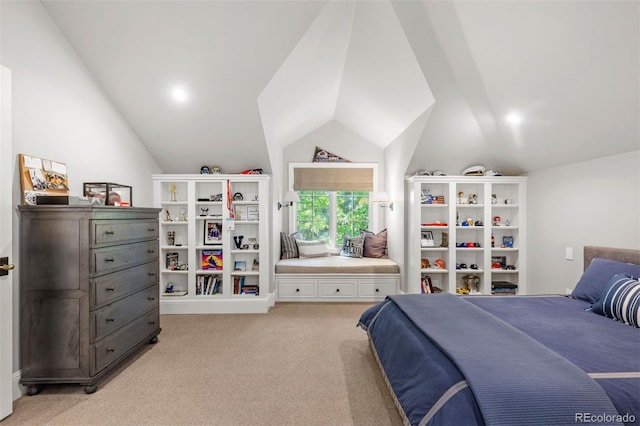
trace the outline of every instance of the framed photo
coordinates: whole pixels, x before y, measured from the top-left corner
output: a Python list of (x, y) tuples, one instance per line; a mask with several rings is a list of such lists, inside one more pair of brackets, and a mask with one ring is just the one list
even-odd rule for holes
[(213, 220), (204, 220), (204, 226), (203, 243), (206, 245), (217, 245), (221, 244), (222, 236), (222, 226), (221, 222)]
[(247, 220), (247, 206), (236, 206), (235, 209), (235, 219), (238, 220)]
[(259, 206), (247, 206), (247, 220), (252, 221), (258, 221), (259, 219)]
[(206, 270), (211, 270), (209, 269), (218, 270), (222, 270), (223, 266), (223, 255), (222, 250), (218, 249), (219, 250), (202, 250), (201, 257), (201, 269)]
[(433, 233), (430, 231), (423, 231), (421, 235), (421, 247), (432, 247), (435, 245), (434, 240)]
[(173, 270), (177, 269), (179, 264), (179, 254), (176, 252), (171, 252), (166, 254), (166, 269)]
[(235, 261), (234, 266), (234, 271), (246, 271), (246, 261)]

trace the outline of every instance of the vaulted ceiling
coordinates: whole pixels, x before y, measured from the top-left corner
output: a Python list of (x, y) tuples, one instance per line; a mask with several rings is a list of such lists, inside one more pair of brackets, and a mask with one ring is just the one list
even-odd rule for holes
[[(428, 110), (429, 116), (408, 169), (442, 169), (453, 175), (472, 163), (514, 174), (640, 149), (639, 2), (627, 1), (356, 1), (253, 0), (243, 1), (75, 1), (43, 0), (43, 4), (111, 100), (166, 173), (194, 173), (204, 164), (222, 165), (225, 173), (260, 167), (270, 171), (268, 149), (284, 147), (333, 119), (383, 150)], [(178, 104), (169, 95), (176, 84), (186, 89), (188, 101)], [(510, 111), (521, 114), (523, 122), (513, 128), (503, 120)]]

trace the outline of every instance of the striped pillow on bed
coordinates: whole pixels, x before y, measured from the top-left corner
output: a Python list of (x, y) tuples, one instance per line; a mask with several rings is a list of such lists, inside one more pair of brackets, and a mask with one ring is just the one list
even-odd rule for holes
[(617, 274), (612, 277), (602, 293), (599, 299), (593, 304), (592, 308), (595, 313), (606, 316), (636, 327), (640, 327), (640, 283), (637, 279), (625, 274)]

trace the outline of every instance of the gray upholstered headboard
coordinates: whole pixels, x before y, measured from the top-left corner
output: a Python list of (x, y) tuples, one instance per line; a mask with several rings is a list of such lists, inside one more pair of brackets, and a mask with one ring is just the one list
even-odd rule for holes
[(584, 246), (584, 263), (583, 268), (586, 269), (594, 258), (601, 258), (615, 260), (627, 263), (640, 264), (640, 250), (604, 247), (596, 246)]

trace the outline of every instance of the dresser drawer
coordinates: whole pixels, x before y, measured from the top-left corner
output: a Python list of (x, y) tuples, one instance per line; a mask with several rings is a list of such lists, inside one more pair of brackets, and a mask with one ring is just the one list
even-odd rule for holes
[(137, 266), (110, 274), (99, 276), (90, 280), (91, 286), (91, 309), (98, 307), (119, 299), (128, 294), (133, 293), (152, 285), (157, 285), (159, 281), (158, 274), (158, 260), (146, 264)]
[(278, 288), (280, 298), (281, 297), (316, 297), (316, 281), (303, 282), (298, 281), (294, 283), (284, 282), (280, 282)]
[(368, 282), (364, 281), (360, 281), (358, 285), (358, 296), (363, 297), (384, 297), (388, 295), (392, 295), (396, 294), (396, 282), (393, 280), (383, 280), (385, 281)]
[(354, 297), (356, 294), (356, 281), (348, 281), (346, 280), (342, 282), (340, 281), (336, 281), (326, 282), (320, 281), (319, 284), (320, 297)]
[(117, 244), (154, 239), (158, 239), (159, 233), (158, 220), (91, 220), (91, 236), (92, 246), (102, 246), (112, 244)]
[(94, 342), (127, 324), (137, 317), (142, 313), (154, 308), (158, 303), (159, 294), (157, 286), (152, 286), (147, 289), (134, 294), (95, 311), (90, 314), (90, 324), (91, 326), (90, 341)]
[(98, 343), (91, 345), (91, 360), (90, 375), (94, 375), (114, 362), (155, 332), (159, 332), (159, 309), (156, 308), (140, 317), (129, 324), (103, 339)]
[(96, 249), (92, 250), (91, 271), (94, 274), (106, 273), (142, 263), (150, 262), (158, 259), (158, 240), (152, 241)]

